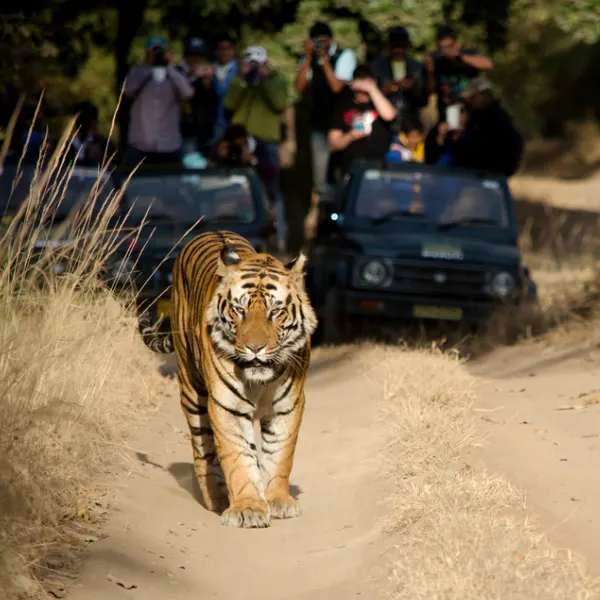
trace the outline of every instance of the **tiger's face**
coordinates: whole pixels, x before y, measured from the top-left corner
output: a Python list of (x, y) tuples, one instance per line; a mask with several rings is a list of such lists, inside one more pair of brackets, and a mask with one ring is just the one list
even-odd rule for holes
[(316, 328), (317, 319), (304, 288), (304, 266), (307, 259), (302, 254), (292, 263), (285, 265), (270, 255), (258, 254), (242, 261), (234, 248), (226, 247), (219, 258), (217, 271), (220, 281), (207, 313), (207, 320), (213, 345), (224, 357), (232, 360), (239, 369), (242, 377), (249, 383), (266, 383), (276, 378), (297, 359), (294, 355), (303, 348)]

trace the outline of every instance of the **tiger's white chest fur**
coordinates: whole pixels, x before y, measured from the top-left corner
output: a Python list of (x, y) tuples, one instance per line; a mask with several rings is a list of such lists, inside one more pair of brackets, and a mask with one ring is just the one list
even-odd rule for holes
[(284, 410), (287, 408), (286, 400), (288, 395), (286, 391), (290, 382), (291, 375), (286, 371), (279, 378), (265, 385), (257, 384), (246, 384), (245, 389), (248, 399), (252, 401), (255, 406), (254, 420), (260, 420), (269, 415), (277, 408)]

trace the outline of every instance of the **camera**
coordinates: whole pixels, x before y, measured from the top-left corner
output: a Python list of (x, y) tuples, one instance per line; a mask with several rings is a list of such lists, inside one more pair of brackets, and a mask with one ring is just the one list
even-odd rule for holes
[(243, 149), (240, 143), (231, 143), (230, 146), (229, 153), (227, 159), (227, 163), (232, 166), (238, 166), (242, 164), (242, 159)]
[(245, 77), (245, 80), (248, 86), (253, 87), (259, 84), (261, 79), (259, 71), (260, 66), (256, 61), (251, 61), (247, 64), (249, 65), (249, 70)]
[(320, 38), (314, 38), (312, 39), (313, 45), (313, 47), (316, 52), (320, 52), (322, 47), (322, 42)]
[(155, 47), (151, 49), (152, 61), (152, 66), (167, 66), (168, 62), (165, 55), (165, 50), (161, 47)]

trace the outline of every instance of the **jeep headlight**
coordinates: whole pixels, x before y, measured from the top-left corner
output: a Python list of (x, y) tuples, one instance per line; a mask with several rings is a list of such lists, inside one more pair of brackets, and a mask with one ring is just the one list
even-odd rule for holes
[(514, 278), (509, 272), (502, 271), (493, 275), (489, 283), (489, 290), (491, 294), (499, 298), (506, 298), (512, 295), (515, 289), (515, 282)]
[(372, 260), (361, 261), (357, 264), (354, 270), (354, 285), (361, 287), (385, 287), (389, 286), (392, 280), (393, 266), (387, 259), (370, 259)]
[(387, 268), (383, 262), (376, 260), (372, 260), (363, 265), (361, 269), (361, 277), (365, 283), (375, 286), (379, 286), (383, 284), (387, 275)]

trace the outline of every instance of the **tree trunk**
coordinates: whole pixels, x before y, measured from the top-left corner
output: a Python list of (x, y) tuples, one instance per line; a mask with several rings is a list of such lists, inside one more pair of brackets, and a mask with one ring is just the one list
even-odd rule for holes
[(281, 170), (281, 186), (285, 201), (288, 226), (288, 248), (290, 253), (297, 254), (304, 245), (304, 221), (310, 209), (312, 197), (312, 181), (313, 177), (311, 145), (310, 140), (310, 130), (307, 112), (301, 100), (294, 107), (294, 113), (296, 148), (295, 160), (292, 166)]
[[(148, 0), (128, 0), (127, 2), (123, 2), (118, 10), (118, 27), (115, 51), (116, 71), (116, 86), (115, 90), (118, 102), (121, 95), (122, 86), (129, 70), (129, 55), (133, 41), (143, 23), (144, 13), (148, 4)], [(117, 118), (119, 133), (119, 145), (122, 151), (127, 149), (127, 138), (130, 104), (125, 98), (121, 98), (120, 106)]]

